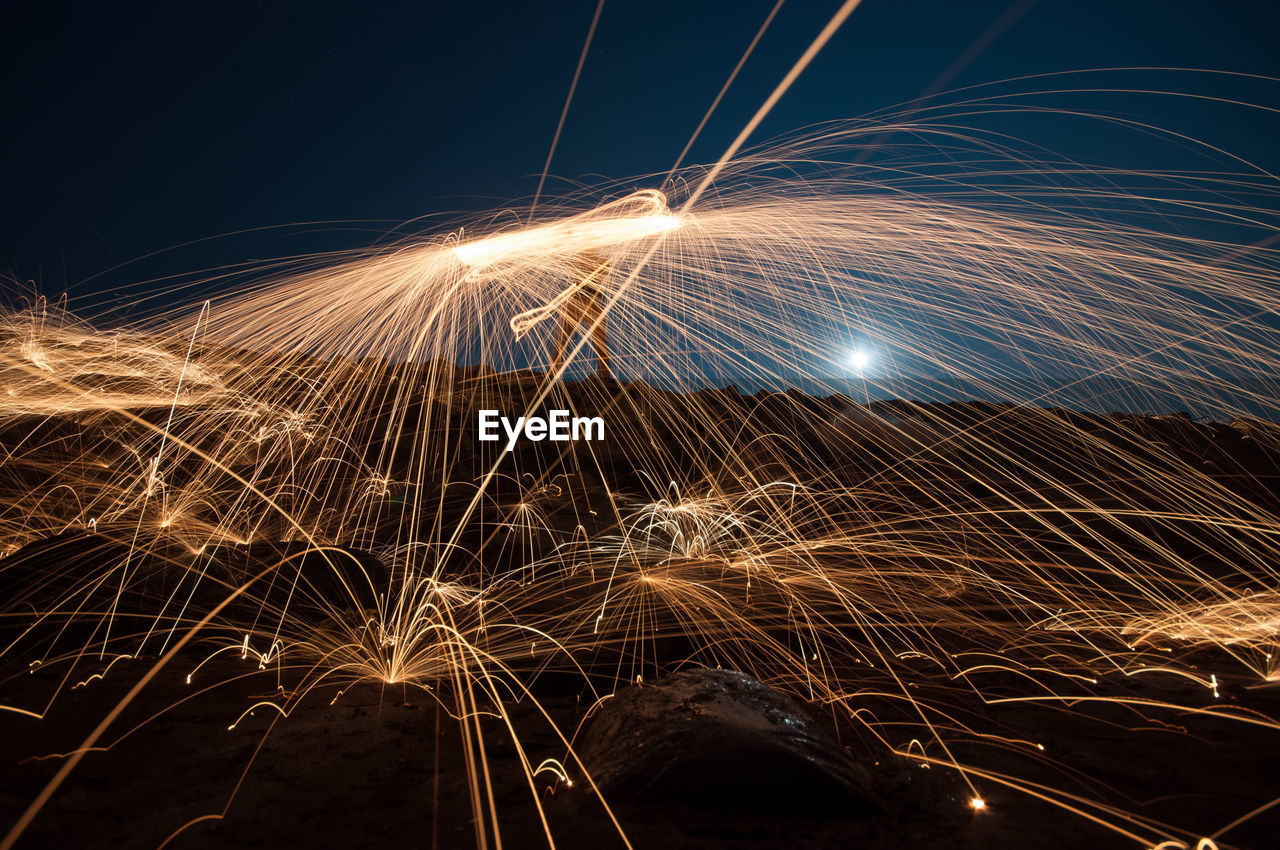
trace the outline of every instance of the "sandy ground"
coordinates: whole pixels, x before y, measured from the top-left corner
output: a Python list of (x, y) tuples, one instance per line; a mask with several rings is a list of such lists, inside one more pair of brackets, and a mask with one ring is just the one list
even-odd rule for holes
[[(335, 689), (318, 689), (286, 719), (267, 707), (227, 729), (256, 698), (270, 698), (275, 679), (250, 662), (220, 661), (202, 669), (191, 686), (184, 678), (200, 657), (182, 654), (111, 727), (108, 751), (88, 753), (17, 845), (21, 847), (156, 847), (192, 820), (211, 815), (175, 835), (172, 848), (273, 847), (475, 846), (476, 838), (460, 726), (425, 694), (358, 686), (338, 696)], [(1043, 743), (1043, 752), (1021, 745), (951, 743), (960, 759), (1106, 801), (1135, 813), (1207, 835), (1275, 795), (1275, 732), (1196, 715), (1164, 715), (1167, 725), (1151, 722), (1115, 704), (1068, 711), (1026, 705), (983, 708), (1016, 737)], [(985, 780), (975, 780), (989, 806), (979, 814), (966, 806), (971, 792), (955, 774), (874, 751), (852, 728), (832, 728), (870, 771), (883, 811), (858, 817), (839, 810), (799, 814), (703, 805), (698, 798), (659, 804), (621, 799), (609, 801), (627, 839), (635, 848), (1000, 847), (1084, 848), (1135, 845), (1083, 818)], [(557, 847), (626, 847), (598, 799), (579, 783), (571, 790), (543, 772), (530, 787), (505, 724), (490, 718), (482, 726), (502, 844), (511, 847), (548, 846), (533, 798), (540, 800)], [(11, 824), (63, 762), (52, 754), (70, 752), (145, 670), (147, 661), (118, 663), (107, 677), (64, 695), (42, 721), (12, 713), (0, 715), (0, 764), (5, 764), (0, 819)], [(565, 757), (559, 738), (528, 699), (505, 707), (529, 761)], [(537, 700), (563, 729), (573, 730), (585, 709), (582, 694), (568, 692), (561, 681), (545, 687)], [(1221, 846), (1271, 848), (1280, 825), (1279, 806), (1227, 834)], [(1244, 690), (1225, 676), (1221, 700), (1272, 716), (1280, 715), (1280, 691)], [(5, 684), (4, 703), (32, 705), (55, 683), (51, 670), (21, 675)], [(1133, 693), (1195, 705), (1214, 701), (1171, 677)], [(752, 771), (750, 763), (722, 765), (724, 771)]]
[[(871, 774), (880, 809), (869, 816), (840, 806), (802, 813), (758, 805), (745, 809), (715, 801), (716, 770), (779, 788), (791, 778), (768, 774), (744, 756), (711, 766), (706, 793), (668, 802), (608, 799), (610, 810), (580, 780), (571, 789), (544, 771), (530, 782), (524, 765), (567, 756), (555, 726), (572, 736), (593, 700), (580, 676), (548, 676), (530, 683), (537, 697), (479, 706), (487, 781), (477, 787), (488, 846), (541, 847), (598, 848), (1081, 848), (1142, 846), (1089, 820), (1091, 813), (1145, 836), (1165, 834), (1192, 845), (1280, 796), (1280, 733), (1266, 726), (1212, 716), (1224, 707), (1259, 720), (1280, 718), (1280, 686), (1259, 687), (1236, 660), (1209, 651), (1178, 657), (1218, 683), (1218, 693), (1175, 675), (1107, 676), (1086, 692), (1112, 701), (985, 702), (959, 687), (947, 699), (959, 722), (989, 733), (978, 739), (957, 726), (935, 730), (957, 761), (987, 772), (969, 777), (893, 755), (845, 713), (808, 706)], [(225, 654), (185, 682), (207, 653), (195, 646), (176, 657), (110, 726), (99, 750), (87, 753), (19, 840), (16, 847), (96, 847), (263, 848), (477, 847), (473, 777), (458, 720), (424, 692), (360, 684), (342, 692), (323, 684), (284, 717), (267, 705), (236, 723), (250, 705), (280, 697), (276, 674)], [(1061, 428), (1064, 440), (1086, 434), (1139, 457), (1154, 457), (1151, 445), (1178, 455), (1160, 462), (1211, 470), (1217, 482), (1271, 512), (1280, 504), (1277, 457), (1241, 430), (1176, 418), (1090, 417), (974, 405), (896, 406), (840, 410), (803, 396), (740, 397), (734, 390), (707, 403), (747, 412), (761, 432), (797, 434), (774, 454), (735, 458), (759, 469), (820, 469), (852, 484), (871, 479), (901, 456), (894, 436), (903, 428), (960, 429), (982, 447), (988, 441), (1017, 450), (1019, 434)], [(27, 670), (27, 659), (10, 653), (0, 664), (0, 704), (41, 712), (65, 675), (70, 677), (43, 719), (0, 711), (0, 828), (14, 824), (75, 749), (154, 663), (150, 657), (117, 663), (106, 677), (70, 688), (105, 665), (85, 657), (73, 675), (54, 665)], [(595, 468), (533, 448), (513, 453), (514, 469), (573, 471), (563, 510), (548, 516), (551, 543), (582, 525), (591, 538), (610, 529), (609, 497), (600, 480), (612, 477), (611, 492), (641, 494), (644, 453), (662, 450), (666, 467), (695, 470), (718, 459), (673, 437), (680, 412), (655, 390), (633, 386), (600, 406), (611, 411), (628, 404), (658, 442), (619, 439)], [(1061, 478), (1065, 489), (1100, 499), (1099, 481), (1127, 506), (1147, 504), (1149, 487), (1105, 467), (1106, 453), (1073, 453), (1061, 464), (1032, 447), (1022, 449), (1029, 465)], [(1219, 836), (1218, 847), (1280, 848), (1280, 805)], [(1231, 578), (1237, 566), (1192, 535), (1162, 538), (1205, 571)], [(902, 500), (926, 503), (944, 480), (961, 499), (967, 478), (945, 476), (934, 458), (908, 479), (919, 487), (898, 492)], [(983, 693), (1034, 699), (1042, 686), (1011, 673), (984, 677)], [(881, 730), (919, 730), (920, 718), (880, 702), (866, 704)], [(470, 446), (451, 472), (451, 480), (473, 481), (493, 460)], [(906, 688), (939, 686), (935, 668), (900, 665)], [(30, 577), (13, 566), (7, 559), (4, 592), (18, 593)], [(1038, 785), (1060, 800), (1079, 797), (1078, 813), (1036, 799)], [(837, 678), (855, 693), (859, 679), (851, 658)], [(964, 649), (964, 635), (936, 632), (931, 639), (957, 641), (944, 651)], [(465, 399), (450, 409), (459, 423), (471, 421)], [(1131, 521), (1150, 544), (1161, 531)], [(999, 780), (1007, 775), (1034, 793), (1012, 790)], [(975, 788), (987, 805), (982, 812), (970, 807)], [(669, 670), (679, 666), (677, 653), (661, 657)], [(857, 436), (856, 452), (835, 441)], [(424, 505), (444, 496), (423, 490)]]

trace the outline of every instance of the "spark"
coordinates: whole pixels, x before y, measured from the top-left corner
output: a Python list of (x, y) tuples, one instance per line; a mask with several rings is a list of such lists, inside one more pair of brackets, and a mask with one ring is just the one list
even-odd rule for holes
[(528, 260), (554, 256), (569, 257), (634, 242), (666, 233), (679, 227), (682, 219), (667, 209), (666, 196), (655, 190), (641, 190), (627, 197), (582, 214), (564, 220), (504, 233), (457, 245), (453, 251), (458, 260), (468, 267), (481, 270), (504, 260)]
[[(1189, 713), (1276, 731), (1280, 723), (1218, 702), (1211, 711), (1169, 700), (1116, 698), (1107, 687), (1135, 676), (1179, 676), (1219, 696), (1239, 678), (1260, 687), (1278, 681), (1280, 524), (1267, 494), (1205, 468), (1206, 451), (1226, 464), (1237, 441), (1262, 454), (1280, 452), (1280, 401), (1275, 253), (1242, 251), (1223, 262), (1221, 242), (1153, 227), (1160, 216), (1189, 215), (1181, 177), (1162, 206), (1159, 175), (1136, 175), (1152, 228), (1104, 218), (1122, 175), (1104, 171), (1105, 192), (1072, 169), (1072, 188), (1046, 187), (1041, 162), (990, 162), (991, 152), (935, 112), (911, 125), (946, 155), (874, 175), (829, 167), (886, 131), (883, 123), (830, 128), (718, 167), (713, 191), (689, 191), (706, 172), (677, 173), (663, 191), (608, 188), (538, 208), (547, 220), (498, 232), (468, 225), (362, 253), (301, 259), (200, 308), (198, 317), (162, 316), (149, 327), (103, 331), (50, 307), (0, 311), (0, 553), (73, 532), (103, 550), (60, 571), (23, 578), (3, 612), (22, 628), (4, 655), (53, 671), (50, 700), (102, 673), (80, 669), (89, 657), (154, 658), (184, 646), (188, 683), (238, 659), (236, 675), (265, 676), (270, 697), (246, 709), (271, 708), (282, 723), (311, 695), (368, 683), (431, 695), (458, 723), (468, 747), (482, 745), (479, 716), (509, 717), (542, 670), (582, 675), (602, 700), (683, 660), (744, 670), (857, 725), (880, 749), (969, 779), (991, 773), (954, 741), (996, 743), (1052, 764), (1052, 754), (973, 708), (1006, 700), (1073, 711), (1122, 706), (1155, 722)], [(608, 455), (572, 446), (551, 465), (514, 452), (490, 459), (456, 425), (493, 397), (528, 415), (554, 391), (611, 416)], [(556, 330), (533, 318), (555, 315), (584, 251), (608, 257), (609, 341), (629, 386), (555, 385), (545, 373)], [(863, 372), (892, 350), (897, 397), (924, 398), (949, 381), (1004, 401), (985, 405), (848, 403), (848, 368)], [(1154, 845), (1162, 837), (1147, 818), (1026, 779), (998, 781)], [(525, 778), (591, 779), (558, 726), (559, 758), (521, 757)], [(1116, 407), (1151, 407), (1166, 396), (1218, 422), (1109, 416)], [(874, 313), (893, 317), (841, 364), (831, 345)], [(482, 758), (468, 771), (476, 823), (493, 823)], [(1276, 191), (1243, 175), (1198, 176), (1215, 193)], [(1245, 207), (1206, 205), (1195, 215), (1238, 224)], [(981, 184), (975, 173), (1025, 177), (1033, 189)], [(1192, 652), (1218, 650), (1228, 669), (1198, 671)], [(972, 810), (988, 808), (970, 784)]]

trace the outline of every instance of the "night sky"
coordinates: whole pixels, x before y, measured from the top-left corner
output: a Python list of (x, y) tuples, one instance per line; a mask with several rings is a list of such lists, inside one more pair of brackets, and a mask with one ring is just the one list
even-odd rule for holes
[[(72, 308), (92, 314), (114, 287), (249, 260), (368, 245), (395, 234), (429, 231), (455, 212), (498, 208), (533, 195), (596, 1), (361, 4), (264, 2), (175, 3), (7, 4), (3, 14), (3, 194), (0, 261), (9, 295), (70, 293)], [(1048, 72), (1127, 66), (1201, 68), (1280, 76), (1280, 3), (1155, 0), (945, 0), (866, 0), (751, 140), (756, 143), (822, 121), (863, 116), (935, 90)], [(650, 2), (608, 0), (551, 171), (548, 193), (563, 193), (572, 181), (618, 180), (668, 169), (772, 6), (773, 0)], [(790, 0), (689, 156), (692, 162), (710, 162), (720, 154), (840, 4), (834, 0)], [(1274, 119), (1168, 98), (1126, 99), (1122, 111), (1197, 136), (1279, 170)], [(1174, 151), (1048, 126), (1007, 128), (1066, 155), (1133, 168), (1192, 168)], [(1238, 81), (1225, 90), (1264, 106), (1278, 106), (1276, 84)], [(1128, 75), (1125, 85), (1198, 86), (1201, 82)]]

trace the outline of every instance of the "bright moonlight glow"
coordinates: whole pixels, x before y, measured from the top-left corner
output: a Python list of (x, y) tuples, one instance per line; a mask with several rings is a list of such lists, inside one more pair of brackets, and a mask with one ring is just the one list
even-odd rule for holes
[(855, 369), (862, 372), (871, 362), (871, 355), (869, 351), (862, 349), (857, 349), (850, 354), (848, 363)]

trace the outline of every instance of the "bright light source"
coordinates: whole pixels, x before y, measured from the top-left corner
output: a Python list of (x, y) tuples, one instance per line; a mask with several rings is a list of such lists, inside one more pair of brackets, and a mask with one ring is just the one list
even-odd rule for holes
[(850, 354), (849, 359), (849, 364), (856, 370), (861, 371), (865, 369), (869, 364), (871, 360), (871, 355), (869, 351), (862, 349), (857, 349)]
[(971, 807), (976, 811), (983, 811), (986, 807), (985, 801), (981, 798), (976, 796), (970, 800)]
[(655, 190), (639, 190), (626, 197), (594, 209), (555, 222), (502, 233), (453, 247), (454, 254), (458, 260), (469, 267), (482, 269), (500, 261), (518, 257), (526, 259), (550, 256), (569, 256), (655, 236), (677, 228), (681, 225), (681, 219), (668, 209), (665, 194)]
[(633, 218), (608, 219), (582, 223), (557, 224), (504, 234), (458, 246), (454, 249), (456, 257), (468, 266), (483, 267), (502, 259), (521, 255), (534, 256), (556, 253), (573, 254), (657, 235), (678, 227), (681, 221), (670, 213)]

